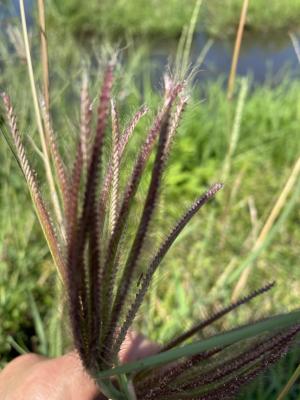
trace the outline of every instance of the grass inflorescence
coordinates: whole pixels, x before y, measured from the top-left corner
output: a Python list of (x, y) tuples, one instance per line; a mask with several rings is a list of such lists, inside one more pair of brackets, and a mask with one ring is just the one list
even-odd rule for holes
[[(84, 79), (81, 94), (81, 116), (74, 160), (69, 167), (62, 159), (50, 123), (50, 117), (44, 118), (44, 123), (48, 128), (48, 150), (53, 159), (52, 169), (61, 195), (62, 225), (60, 218), (47, 207), (22, 142), (12, 104), (7, 94), (2, 95), (16, 155), (26, 180), (38, 216), (53, 256), (68, 293), (68, 308), (74, 343), (85, 367), (101, 386), (104, 393), (113, 398), (123, 398), (122, 385), (115, 387), (100, 374), (119, 364), (118, 354), (148, 290), (153, 276), (174, 241), (196, 212), (222, 188), (222, 184), (214, 184), (192, 204), (173, 227), (148, 260), (143, 255), (151, 230), (155, 230), (154, 217), (160, 192), (163, 187), (162, 180), (176, 129), (186, 101), (186, 83), (166, 77), (164, 99), (143, 142), (138, 151), (125, 183), (119, 178), (126, 147), (136, 125), (145, 113), (145, 108), (138, 111), (122, 131), (120, 127), (117, 106), (112, 97), (115, 61), (111, 61), (105, 70), (97, 110), (93, 113), (86, 78)], [(293, 317), (279, 320), (288, 327), (279, 333), (268, 335), (242, 350), (230, 339), (221, 346), (198, 352), (197, 347), (185, 356), (182, 362), (159, 369), (156, 362), (141, 374), (127, 375), (128, 382), (136, 397), (145, 399), (174, 398), (213, 399), (219, 396), (232, 397), (259, 373), (282, 357), (288, 350), (299, 330), (295, 316), (295, 324), (291, 323)], [(212, 323), (271, 288), (270, 284), (218, 312), (166, 343), (162, 348), (159, 364), (175, 359), (178, 346)], [(136, 227), (130, 225), (130, 218), (136, 213), (135, 198), (152, 154), (154, 153), (148, 187)], [(245, 338), (265, 332), (272, 322), (247, 328), (244, 332)], [(105, 137), (107, 133), (110, 119), (112, 135), (111, 153), (107, 153)], [(215, 366), (203, 373), (203, 364), (212, 359)], [(231, 356), (224, 359), (223, 353), (227, 348), (229, 343), (232, 347)], [(133, 238), (127, 235), (134, 229)], [(142, 363), (138, 370), (147, 365)]]

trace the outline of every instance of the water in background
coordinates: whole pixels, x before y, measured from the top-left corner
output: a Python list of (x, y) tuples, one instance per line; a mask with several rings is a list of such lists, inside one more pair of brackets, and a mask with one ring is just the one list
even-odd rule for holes
[[(295, 51), (288, 33), (282, 33), (254, 34), (249, 32), (245, 32), (240, 53), (237, 71), (238, 75), (243, 76), (251, 75), (254, 83), (260, 84), (266, 81), (273, 85), (280, 83), (287, 75), (292, 79), (300, 78), (300, 66), (296, 56)], [(234, 37), (232, 40), (214, 39), (212, 46), (210, 47), (200, 70), (196, 75), (196, 79), (203, 80), (215, 79), (221, 75), (228, 76), (230, 69), (234, 45)], [(153, 59), (160, 70), (169, 63), (170, 57), (174, 58), (177, 46), (177, 41), (169, 40), (154, 42), (151, 52)], [(191, 51), (191, 64), (195, 63), (209, 39), (206, 34), (201, 31), (195, 34)]]
[[(281, 82), (287, 74), (292, 79), (296, 79), (300, 77), (300, 67), (290, 38), (287, 32), (263, 34), (254, 34), (250, 32), (246, 32), (243, 39), (238, 65), (237, 74), (243, 76), (250, 75), (254, 83), (259, 84), (266, 82), (275, 85)], [(200, 69), (195, 76), (197, 80), (205, 81), (211, 79), (216, 79), (221, 75), (228, 76), (230, 68), (234, 44), (234, 40), (215, 39), (212, 46), (206, 55), (205, 60)], [(157, 77), (161, 78), (162, 72), (170, 63), (170, 59), (174, 59), (178, 43), (177, 39), (161, 39), (151, 42), (150, 47), (150, 57), (151, 61), (154, 65), (154, 83)], [(2, 1), (0, 5), (0, 27), (2, 30), (13, 15), (15, 17), (19, 15), (19, 0), (14, 0)], [(195, 34), (191, 51), (191, 63), (195, 63), (208, 40), (207, 34), (200, 32)], [(32, 22), (32, 12), (35, 2), (34, 0), (24, 0), (29, 26)]]
[[(17, 0), (0, 0), (0, 22), (2, 22), (15, 16), (19, 16), (19, 1)], [(34, 1), (35, 0), (24, 0), (24, 5), (26, 10), (29, 10), (29, 18), (31, 17)]]

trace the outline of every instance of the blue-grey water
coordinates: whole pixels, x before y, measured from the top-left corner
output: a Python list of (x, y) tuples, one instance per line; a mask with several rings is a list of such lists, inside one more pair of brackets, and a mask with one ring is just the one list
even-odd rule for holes
[[(271, 80), (272, 85), (278, 83), (284, 79), (288, 73), (289, 78), (300, 78), (300, 66), (296, 56), (295, 51), (288, 33), (281, 32), (277, 34), (255, 34), (246, 32), (243, 39), (237, 70), (238, 75), (244, 76), (250, 75), (255, 83), (259, 84)], [(197, 79), (203, 80), (214, 79), (221, 75), (228, 76), (230, 70), (234, 44), (234, 40), (230, 40), (214, 39), (212, 45), (209, 49), (204, 61), (197, 75)], [(171, 40), (166, 40), (153, 43), (151, 54), (159, 69), (163, 68), (176, 53), (177, 43)], [(206, 34), (201, 31), (195, 34), (191, 51), (191, 64), (195, 63), (209, 39)]]
[[(0, 21), (6, 20), (19, 15), (19, 0), (0, 0)], [(35, 0), (24, 0), (24, 6), (25, 8), (28, 12), (27, 13), (30, 19), (31, 16), (34, 3)]]
[[(300, 78), (300, 67), (292, 44), (288, 32), (261, 34), (254, 34), (246, 31), (243, 40), (237, 70), (238, 75), (246, 76), (250, 74), (254, 82), (258, 84), (272, 80), (272, 84), (280, 83), (288, 73), (290, 78)], [(196, 78), (200, 80), (216, 79), (220, 75), (228, 76), (232, 57), (234, 42), (233, 40), (227, 40), (215, 39), (205, 58), (200, 70), (197, 74)], [(161, 72), (175, 55), (178, 41), (162, 39), (152, 41), (150, 55), (151, 61), (155, 64), (157, 75), (161, 77)], [(0, 28), (6, 27), (4, 21), (9, 21), (11, 17), (17, 17), (19, 14), (19, 0), (0, 0)], [(191, 51), (191, 64), (195, 63), (208, 40), (208, 38), (202, 31), (195, 34)], [(31, 23), (32, 11), (36, 0), (24, 0), (29, 24)]]

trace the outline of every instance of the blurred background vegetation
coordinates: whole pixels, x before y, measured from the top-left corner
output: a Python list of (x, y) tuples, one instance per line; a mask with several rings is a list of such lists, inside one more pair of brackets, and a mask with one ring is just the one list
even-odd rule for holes
[[(241, 296), (275, 279), (277, 285), (272, 291), (215, 326), (208, 334), (240, 324), (245, 320), (299, 307), (300, 285), (299, 259), (300, 181), (294, 167), (300, 155), (300, 68), (289, 34), (293, 31), (295, 40), (300, 22), (300, 0), (265, 2), (261, 0), (250, 0), (233, 99), (228, 101), (226, 89), (235, 37), (242, 5), (242, 0), (203, 0), (186, 66), (193, 74), (190, 87), (190, 99), (176, 139), (164, 184), (156, 234), (161, 238), (175, 219), (189, 203), (212, 182), (223, 180), (226, 188), (195, 219), (180, 236), (157, 275), (137, 327), (154, 340), (163, 341), (179, 330), (231, 301), (243, 267), (247, 267), (250, 272)], [(105, 54), (112, 48), (121, 48), (115, 92), (123, 125), (140, 104), (145, 103), (154, 111), (137, 127), (142, 136), (161, 100), (162, 76), (167, 67), (176, 64), (183, 36), (188, 32), (197, 1), (119, 0), (91, 0), (87, 3), (77, 0), (50, 0), (46, 2), (50, 70), (51, 100), (55, 126), (67, 157), (69, 137), (74, 137), (79, 124), (79, 94), (83, 66), (90, 69), (93, 96), (97, 95)], [(64, 293), (60, 286), (19, 169), (2, 136), (0, 142), (0, 360), (2, 366), (20, 352), (29, 350), (55, 356), (69, 347), (68, 325), (63, 312)], [(18, 112), (20, 126), (38, 173), (40, 158), (33, 144), (36, 134), (16, 1), (5, 1), (0, 6), (0, 88), (10, 93)], [(245, 391), (243, 399), (274, 399), (299, 362), (299, 352), (295, 352)], [(26, 1), (36, 76), (40, 78), (39, 47), (39, 34), (36, 21), (36, 5), (34, 1)], [(258, 248), (256, 243), (268, 218), (294, 170), (292, 188)], [(300, 391), (296, 384), (289, 398), (299, 398)], [(3, 113), (1, 108), (0, 127), (5, 130)]]

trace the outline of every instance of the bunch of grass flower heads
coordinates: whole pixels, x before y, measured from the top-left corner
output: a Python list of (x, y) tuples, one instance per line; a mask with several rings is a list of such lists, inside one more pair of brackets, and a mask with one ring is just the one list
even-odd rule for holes
[[(221, 183), (214, 184), (188, 207), (150, 256), (147, 244), (150, 238), (164, 175), (174, 136), (187, 102), (186, 83), (166, 76), (163, 100), (140, 146), (135, 152), (136, 156), (126, 180), (121, 179), (127, 147), (138, 123), (149, 110), (144, 105), (133, 115), (126, 126), (121, 127), (117, 106), (112, 95), (115, 63), (111, 61), (104, 72), (97, 109), (93, 111), (87, 76), (83, 80), (81, 92), (79, 133), (76, 139), (74, 160), (69, 166), (63, 160), (52, 125), (49, 110), (41, 101), (40, 107), (42, 117), (44, 138), (48, 160), (48, 167), (54, 182), (55, 193), (51, 192), (47, 202), (43, 197), (36, 174), (27, 156), (11, 101), (7, 93), (2, 95), (11, 135), (7, 139), (18, 161), (25, 178), (40, 222), (55, 263), (67, 290), (69, 317), (75, 346), (85, 368), (101, 387), (104, 394), (113, 399), (191, 399), (208, 400), (233, 398), (249, 382), (284, 355), (288, 351), (300, 329), (300, 325), (289, 319), (274, 333), (270, 333), (269, 321), (260, 321), (261, 333), (257, 338), (254, 323), (243, 327), (247, 339), (241, 346), (237, 342), (244, 337), (236, 330), (192, 344), (184, 345), (192, 337), (222, 317), (271, 288), (273, 283), (267, 285), (224, 308), (163, 344), (158, 354), (123, 368), (119, 364), (118, 353), (149, 289), (152, 279), (160, 264), (177, 237), (195, 214), (223, 187)], [(136, 194), (150, 167), (150, 178), (140, 213), (137, 212)]]

